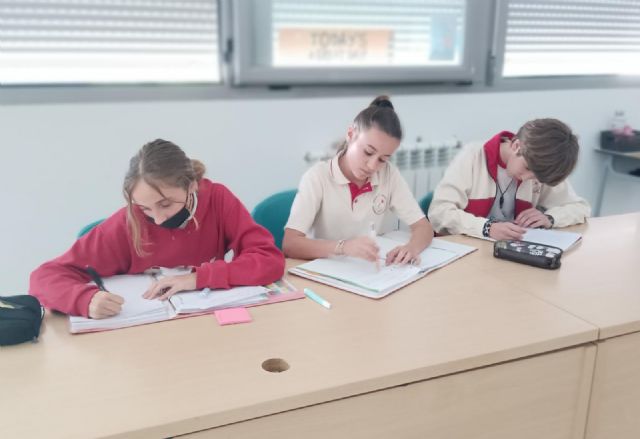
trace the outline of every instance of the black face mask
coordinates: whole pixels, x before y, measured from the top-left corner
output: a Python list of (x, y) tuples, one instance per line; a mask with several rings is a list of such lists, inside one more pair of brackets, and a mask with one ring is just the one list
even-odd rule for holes
[(189, 210), (185, 207), (184, 207), (173, 216), (162, 222), (159, 226), (169, 229), (173, 229), (178, 228), (184, 224), (187, 220), (189, 218), (190, 214)]
[[(174, 215), (163, 222), (159, 226), (169, 229), (173, 229), (178, 228), (185, 224), (187, 220), (189, 220), (191, 216), (191, 212), (187, 209), (186, 204), (183, 208)], [(195, 194), (193, 194), (193, 204), (192, 208), (195, 210), (197, 203)], [(188, 194), (187, 199), (188, 201)]]

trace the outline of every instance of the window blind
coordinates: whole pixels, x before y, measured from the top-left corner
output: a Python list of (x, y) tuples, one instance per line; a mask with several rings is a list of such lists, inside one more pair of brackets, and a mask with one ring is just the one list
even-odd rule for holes
[(111, 83), (219, 82), (220, 78), (218, 55), (218, 13), (217, 0), (0, 0), (0, 84)]
[(505, 49), (504, 54), (503, 77), (581, 75), (624, 74), (640, 74), (640, 1), (624, 0), (537, 0), (531, 1), (509, 0), (507, 7)]

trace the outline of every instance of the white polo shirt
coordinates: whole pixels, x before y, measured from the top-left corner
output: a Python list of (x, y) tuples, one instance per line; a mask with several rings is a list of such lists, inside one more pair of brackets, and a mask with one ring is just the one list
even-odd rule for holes
[(328, 161), (317, 163), (304, 174), (301, 180), (298, 192), (294, 200), (289, 218), (285, 227), (299, 231), (309, 237), (332, 240), (349, 239), (359, 236), (368, 235), (371, 229), (371, 222), (375, 225), (376, 233), (381, 233), (386, 218), (392, 213), (409, 226), (425, 217), (407, 184), (395, 166), (388, 162), (370, 178), (372, 191), (361, 194), (352, 202), (352, 198), (348, 180), (341, 171), (336, 157)]

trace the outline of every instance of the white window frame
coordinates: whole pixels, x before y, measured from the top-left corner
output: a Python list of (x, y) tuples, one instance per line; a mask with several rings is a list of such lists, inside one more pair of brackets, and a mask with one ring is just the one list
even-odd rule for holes
[[(100, 102), (212, 100), (290, 98), (294, 99), (320, 97), (361, 96), (371, 96), (382, 92), (390, 94), (473, 93), (509, 91), (636, 87), (640, 86), (640, 78), (609, 76), (585, 77), (573, 77), (501, 78), (506, 16), (506, 0), (471, 0), (476, 6), (476, 14), (470, 21), (475, 24), (466, 31), (466, 36), (473, 39), (473, 45), (468, 46), (466, 52), (471, 58), (474, 72), (471, 80), (457, 79), (451, 76), (437, 80), (428, 75), (419, 75), (416, 79), (396, 78), (366, 82), (360, 78), (348, 80), (339, 77), (331, 83), (282, 81), (271, 82), (266, 80), (252, 84), (238, 84), (234, 74), (244, 50), (236, 40), (234, 49), (234, 26), (239, 17), (238, 3), (243, 0), (218, 0), (219, 39), (221, 82), (201, 84), (191, 83), (168, 83), (152, 84), (142, 83), (69, 85), (0, 85), (0, 102), (7, 105), (22, 104)], [(390, 67), (391, 73), (400, 75), (404, 67)]]
[(577, 75), (553, 75), (506, 77), (502, 75), (505, 56), (508, 10), (508, 0), (495, 0), (494, 15), (494, 32), (491, 45), (487, 71), (486, 86), (496, 91), (560, 89), (593, 88), (622, 87), (634, 87), (640, 85), (640, 75), (591, 74)]
[(269, 85), (273, 86), (310, 85), (395, 83), (472, 83), (481, 80), (485, 73), (485, 62), (489, 37), (489, 24), (491, 17), (491, 0), (469, 0), (466, 10), (463, 59), (460, 66), (401, 66), (379, 67), (328, 67), (324, 68), (304, 67), (291, 68), (285, 67), (256, 66), (253, 61), (253, 11), (251, 7), (251, 0), (228, 0), (233, 10), (232, 34), (234, 51), (232, 71), (234, 85)]

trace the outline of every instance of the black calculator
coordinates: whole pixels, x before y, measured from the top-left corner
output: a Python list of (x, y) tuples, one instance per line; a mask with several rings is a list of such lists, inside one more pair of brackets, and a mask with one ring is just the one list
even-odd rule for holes
[(555, 247), (533, 242), (516, 240), (499, 240), (494, 243), (494, 255), (495, 257), (529, 265), (549, 269), (555, 269), (559, 268), (561, 264), (560, 259), (563, 252), (562, 249)]

